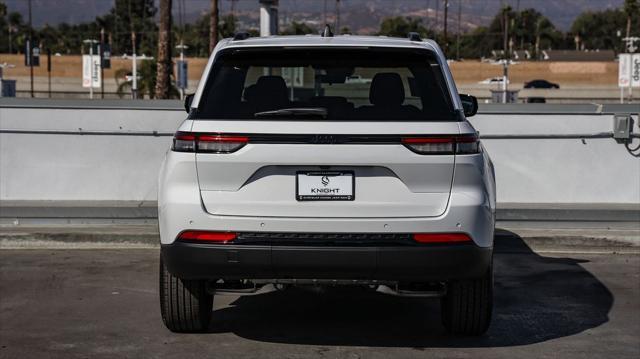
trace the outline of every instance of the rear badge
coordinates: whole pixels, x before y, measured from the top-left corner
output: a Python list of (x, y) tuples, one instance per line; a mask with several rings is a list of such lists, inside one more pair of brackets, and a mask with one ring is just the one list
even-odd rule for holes
[(296, 199), (299, 201), (351, 201), (355, 199), (355, 177), (353, 171), (301, 171), (296, 173)]

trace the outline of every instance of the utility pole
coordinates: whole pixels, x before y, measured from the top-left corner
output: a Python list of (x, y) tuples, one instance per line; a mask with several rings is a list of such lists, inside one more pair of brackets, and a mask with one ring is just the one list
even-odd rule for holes
[(439, 4), (441, 0), (435, 0), (435, 30), (437, 31), (439, 23)]
[(503, 47), (504, 55), (505, 59), (510, 57), (508, 53), (508, 33), (509, 29), (508, 28), (509, 24), (508, 19), (508, 8), (504, 7), (503, 10)]
[(236, 1), (238, 0), (231, 0), (230, 11), (231, 15), (235, 18), (235, 13)]
[(458, 0), (458, 9), (457, 20), (458, 24), (457, 25), (456, 46), (456, 58), (459, 62), (460, 58), (460, 45), (461, 25), (461, 6), (462, 0)]
[(104, 72), (102, 64), (103, 64), (103, 56), (105, 43), (104, 34), (104, 28), (101, 28), (100, 35), (100, 49), (99, 53), (100, 61), (101, 84), (101, 99), (104, 99)]
[(29, 60), (30, 74), (30, 95), (33, 99), (34, 95), (34, 82), (33, 61), (33, 57), (32, 26), (32, 11), (31, 0), (28, 0), (28, 10), (29, 32), (28, 48), (27, 49), (28, 53), (27, 55)]
[(430, 7), (430, 0), (425, 0), (425, 21), (426, 19), (425, 24), (428, 30), (429, 29), (431, 28), (430, 25), (429, 11)]
[(339, 34), (340, 32), (340, 0), (336, 0), (336, 18), (335, 33)]
[(448, 44), (447, 30), (448, 18), (448, 14), (449, 0), (444, 0), (444, 29), (443, 33), (444, 37), (444, 48), (445, 55), (446, 55), (448, 48), (449, 42)]
[(323, 0), (323, 24), (326, 25), (327, 23), (327, 0)]

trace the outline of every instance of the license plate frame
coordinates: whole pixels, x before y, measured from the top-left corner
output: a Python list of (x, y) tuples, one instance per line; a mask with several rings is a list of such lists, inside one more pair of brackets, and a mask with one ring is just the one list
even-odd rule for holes
[[(337, 171), (296, 171), (295, 195), (297, 201), (355, 201), (355, 175), (354, 171), (344, 170)], [(322, 181), (322, 177), (328, 177), (329, 182), (324, 188), (329, 184), (332, 177), (337, 177), (350, 176), (351, 194), (341, 194), (329, 195), (319, 194), (315, 195), (309, 194), (300, 194), (300, 180), (301, 176), (308, 176), (319, 177), (320, 184), (325, 184)]]

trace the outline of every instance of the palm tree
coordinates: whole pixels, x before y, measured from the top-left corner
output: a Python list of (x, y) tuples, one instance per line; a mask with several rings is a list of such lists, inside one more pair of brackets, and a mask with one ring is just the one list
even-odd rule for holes
[(631, 29), (631, 19), (633, 14), (637, 14), (640, 10), (640, 5), (639, 5), (637, 0), (625, 0), (624, 9), (624, 10), (627, 15), (626, 38), (630, 37)]
[(161, 99), (167, 99), (170, 95), (171, 77), (172, 67), (171, 54), (172, 50), (171, 45), (171, 24), (172, 20), (171, 16), (172, 0), (160, 0), (159, 6), (160, 8), (160, 18), (158, 42), (157, 71), (157, 76), (155, 90), (155, 97)]

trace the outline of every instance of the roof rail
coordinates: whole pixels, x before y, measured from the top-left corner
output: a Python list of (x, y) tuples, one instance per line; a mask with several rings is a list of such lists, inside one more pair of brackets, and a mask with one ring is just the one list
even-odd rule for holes
[(408, 39), (412, 41), (422, 41), (421, 37), (420, 37), (419, 33), (415, 32), (409, 32), (408, 35)]
[(235, 32), (233, 39), (234, 41), (245, 40), (251, 37), (250, 33), (246, 32), (237, 32), (236, 34)]

